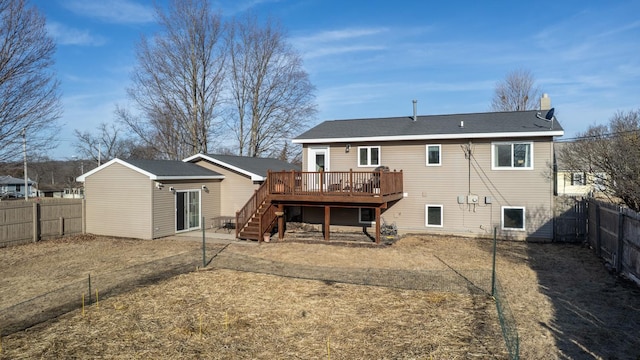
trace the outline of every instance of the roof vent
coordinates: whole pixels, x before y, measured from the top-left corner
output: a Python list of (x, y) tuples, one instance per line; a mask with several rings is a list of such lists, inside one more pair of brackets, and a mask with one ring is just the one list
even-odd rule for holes
[(462, 120), (461, 119), (459, 127), (462, 128), (464, 128), (464, 121)]
[(417, 100), (413, 100), (413, 120), (414, 122), (417, 121)]

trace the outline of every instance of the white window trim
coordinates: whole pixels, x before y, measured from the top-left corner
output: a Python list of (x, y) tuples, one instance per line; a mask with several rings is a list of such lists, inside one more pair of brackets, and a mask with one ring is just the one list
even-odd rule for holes
[[(371, 209), (373, 212), (373, 216), (374, 220), (370, 221), (363, 221), (362, 218), (362, 212), (363, 208), (358, 208), (358, 222), (361, 224), (375, 224), (375, 209)], [(368, 207), (367, 209), (369, 209)]]
[[(515, 231), (526, 231), (526, 208), (521, 206), (502, 206), (501, 209), (501, 228), (502, 230)], [(520, 209), (522, 210), (523, 218), (523, 228), (506, 228), (504, 224), (504, 210), (506, 209)]]
[[(382, 165), (381, 152), (381, 146), (358, 146), (357, 151), (357, 166), (360, 167), (375, 167), (373, 168), (380, 166), (381, 163)], [(374, 148), (378, 149), (378, 157), (379, 163), (374, 165), (370, 164), (371, 160), (371, 154), (370, 149), (371, 149)], [(368, 158), (367, 161), (367, 165), (361, 165), (360, 150), (362, 149), (364, 148), (368, 149), (367, 154)]]
[[(441, 166), (442, 164), (442, 148), (441, 144), (427, 144), (425, 148), (426, 156), (426, 166)], [(436, 164), (430, 164), (429, 161), (429, 147), (432, 147), (430, 146), (434, 146), (438, 147), (438, 163)]]
[[(518, 171), (523, 170), (534, 170), (534, 142), (530, 141), (506, 141), (504, 142), (492, 142), (491, 147), (491, 170), (516, 170)], [(513, 158), (513, 144), (530, 144), (530, 161), (531, 167), (514, 167), (513, 164), (510, 167), (496, 166), (496, 145), (511, 145), (512, 147), (511, 154)]]
[[(425, 226), (428, 227), (438, 227), (442, 228), (444, 225), (444, 216), (443, 205), (441, 204), (426, 204), (425, 207)], [(440, 225), (433, 225), (428, 223), (428, 211), (429, 207), (439, 207), (441, 216), (440, 217)]]

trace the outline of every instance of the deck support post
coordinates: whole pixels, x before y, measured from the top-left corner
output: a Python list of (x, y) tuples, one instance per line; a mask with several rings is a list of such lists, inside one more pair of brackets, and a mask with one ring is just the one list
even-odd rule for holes
[(278, 216), (278, 240), (283, 240), (284, 236), (285, 228), (284, 230), (285, 225), (284, 210), (284, 205), (280, 204), (278, 206), (278, 211), (283, 215)]
[(376, 233), (375, 238), (376, 240), (375, 239), (376, 244), (379, 244), (380, 242), (380, 223), (381, 211), (380, 207), (376, 207), (375, 210), (375, 233)]
[(324, 222), (323, 226), (324, 230), (324, 240), (328, 241), (330, 238), (330, 206), (325, 206), (324, 209)]

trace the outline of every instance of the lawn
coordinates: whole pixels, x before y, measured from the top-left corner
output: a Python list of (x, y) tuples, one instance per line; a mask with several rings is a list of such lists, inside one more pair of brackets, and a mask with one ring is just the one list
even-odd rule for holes
[[(407, 236), (391, 246), (355, 247), (289, 242), (262, 244), (234, 242), (227, 246), (210, 244), (209, 255), (217, 254), (205, 269), (194, 270), (202, 261), (199, 242), (178, 240), (147, 241), (86, 237), (0, 249), (0, 274), (3, 292), (0, 311), (19, 303), (21, 297), (33, 298), (39, 289), (54, 289), (92, 272), (99, 279), (151, 267), (162, 273), (166, 258), (179, 259), (188, 273), (173, 273), (134, 285), (129, 281), (125, 291), (115, 292), (82, 310), (77, 309), (33, 327), (2, 337), (0, 358), (235, 358), (258, 359), (286, 358), (303, 359), (470, 359), (506, 359), (506, 351), (499, 327), (493, 299), (485, 292), (492, 248), (491, 240), (418, 236)], [(589, 249), (580, 246), (499, 242), (497, 268), (516, 319), (520, 338), (520, 353), (522, 359), (552, 359), (571, 358), (636, 359), (640, 353), (640, 290), (606, 272)], [(64, 267), (53, 266), (64, 259)]]

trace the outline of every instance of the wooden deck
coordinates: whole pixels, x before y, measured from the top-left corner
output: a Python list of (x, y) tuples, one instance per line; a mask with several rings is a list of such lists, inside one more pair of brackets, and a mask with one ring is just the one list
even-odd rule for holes
[(293, 172), (269, 172), (268, 177), (268, 192), (272, 201), (295, 204), (346, 206), (350, 204), (357, 205), (367, 204), (374, 206), (401, 199), (403, 195), (403, 180), (401, 171), (383, 172), (350, 171), (340, 172)]
[(236, 213), (236, 237), (241, 238), (259, 240), (278, 223), (279, 239), (283, 239), (284, 219), (283, 215), (285, 206), (311, 206), (324, 208), (324, 227), (325, 239), (329, 240), (331, 208), (375, 208), (376, 242), (380, 242), (380, 217), (381, 209), (387, 208), (389, 202), (400, 200), (403, 196), (403, 171), (349, 171), (338, 172), (303, 172), (297, 171), (269, 172), (266, 180), (242, 209)]

